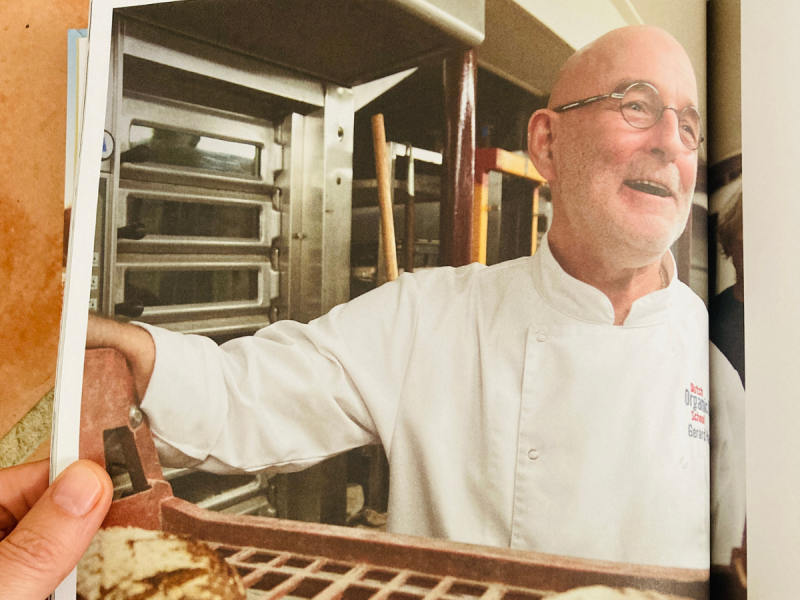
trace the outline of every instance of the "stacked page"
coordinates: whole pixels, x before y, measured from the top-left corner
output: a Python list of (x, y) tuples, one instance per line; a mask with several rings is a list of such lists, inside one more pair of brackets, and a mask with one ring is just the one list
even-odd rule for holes
[[(79, 457), (103, 463), (115, 482), (115, 500), (103, 529), (74, 576), (60, 587), (55, 598), (101, 598), (110, 588), (137, 597), (208, 597), (509, 598), (746, 598), (748, 585), (745, 468), (743, 213), (738, 4), (710, 3), (698, 2), (683, 2), (684, 19), (667, 19), (649, 4), (588, 3), (576, 8), (553, 2), (382, 3), (227, 0), (153, 3), (93, 1), (86, 77), (77, 184), (72, 214), (52, 461), (54, 474)], [(371, 142), (370, 117), (384, 112), (386, 144)], [(405, 274), (387, 283), (388, 265), (398, 258)], [(469, 212), (458, 202), (468, 181)], [(396, 245), (386, 245), (386, 229), (395, 231)]]

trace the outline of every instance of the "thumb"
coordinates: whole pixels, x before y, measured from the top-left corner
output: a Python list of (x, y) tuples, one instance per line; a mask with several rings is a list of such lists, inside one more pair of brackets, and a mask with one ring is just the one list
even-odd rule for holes
[(72, 464), (60, 475), (7, 537), (0, 542), (0, 599), (29, 599), (38, 600), (50, 594), (75, 566), (99, 527), (108, 510), (113, 493), (110, 479), (104, 469), (92, 462), (83, 460)]

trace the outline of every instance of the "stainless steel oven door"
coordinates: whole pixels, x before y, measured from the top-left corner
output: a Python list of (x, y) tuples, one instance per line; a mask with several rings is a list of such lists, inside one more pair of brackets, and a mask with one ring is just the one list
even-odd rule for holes
[(237, 190), (261, 194), (273, 186), (273, 172), (282, 166), (282, 149), (275, 142), (275, 130), (270, 122), (218, 110), (136, 93), (128, 93), (123, 98), (119, 119), (120, 173), (122, 178)]
[(244, 317), (247, 323), (252, 323), (254, 317), (265, 325), (269, 323), (270, 304), (279, 294), (279, 275), (263, 257), (238, 257), (162, 255), (120, 255), (116, 264), (112, 300), (116, 315), (142, 319), (153, 324), (210, 319), (226, 319), (235, 321)]
[(117, 250), (120, 254), (155, 253), (254, 254), (269, 255), (274, 242), (281, 234), (281, 214), (273, 204), (274, 194), (264, 196), (238, 192), (234, 193), (200, 188), (123, 180), (118, 193), (115, 215)]

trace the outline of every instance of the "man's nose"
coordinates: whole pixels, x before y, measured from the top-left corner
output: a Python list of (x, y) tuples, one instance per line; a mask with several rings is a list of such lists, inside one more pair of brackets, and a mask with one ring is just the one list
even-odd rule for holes
[(652, 135), (652, 144), (651, 153), (655, 154), (667, 162), (672, 162), (683, 152), (690, 151), (683, 142), (680, 135), (680, 121), (677, 109), (668, 105), (663, 109), (660, 119), (651, 127)]

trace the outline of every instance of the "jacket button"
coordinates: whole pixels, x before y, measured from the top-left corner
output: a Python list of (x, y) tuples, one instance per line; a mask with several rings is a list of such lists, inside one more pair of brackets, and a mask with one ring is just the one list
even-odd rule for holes
[(546, 341), (547, 337), (546, 333), (544, 332), (538, 332), (536, 336), (537, 341), (542, 342)]
[(536, 460), (539, 456), (539, 452), (535, 449), (530, 449), (527, 454), (528, 458), (532, 460)]

